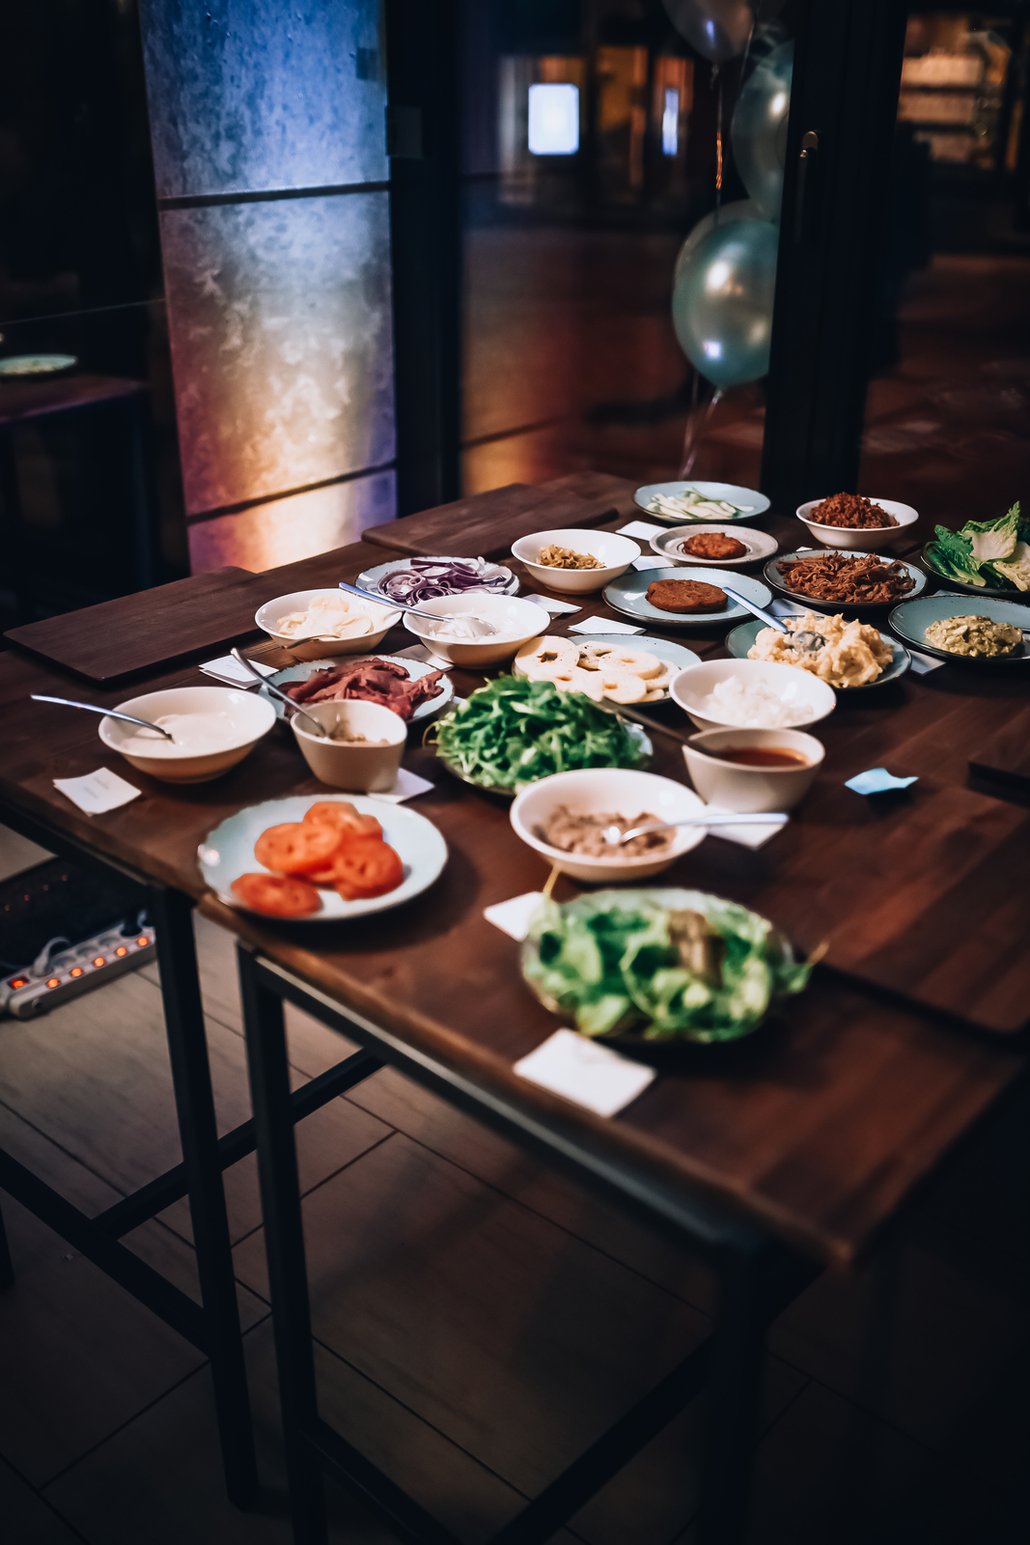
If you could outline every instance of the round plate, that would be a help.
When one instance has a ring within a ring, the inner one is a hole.
[[[745,545],[748,550],[746,554],[734,559],[708,559],[681,552],[680,544],[689,537],[711,532],[726,536],[725,525],[697,523],[674,527],[651,539],[649,547],[668,562],[729,568],[742,567],[769,557],[778,551],[778,543],[771,535],[747,527],[735,526],[731,536]]]
[[[891,649],[893,658],[874,681],[858,686],[840,688],[835,686],[834,691],[855,692],[873,690],[899,678],[911,666],[911,657],[907,649],[883,632],[879,635]],[[736,626],[726,637],[725,645],[729,653],[735,658],[747,658],[749,650],[765,624],[756,619]]]
[[[986,585],[982,586],[974,586],[938,571],[928,556],[928,547],[933,544],[927,543],[920,551],[919,562],[928,575],[938,582],[947,586],[949,592],[960,592],[975,597],[995,597],[1016,602],[1026,592],[1021,592],[1014,586],[1002,587]],[[947,656],[952,660],[956,656]]]
[[[701,480],[675,480],[643,486],[635,491],[634,499],[636,506],[661,523],[675,525],[689,523],[692,519],[687,513],[665,514],[650,508],[650,501],[657,495],[668,497],[681,497],[690,490],[695,490],[704,498],[724,500],[738,507],[738,514],[726,517],[727,521],[754,519],[765,513],[770,507],[770,500],[758,491],[727,483]],[[698,521],[710,521],[712,516],[698,516]]]
[[[907,601],[919,595],[926,587],[927,577],[920,569],[902,559],[852,550],[846,552],[839,549],[812,549],[784,552],[766,562],[763,568],[763,576],[769,585],[792,600],[814,610],[835,612],[844,608],[853,611],[880,611],[899,604],[897,597],[886,601],[856,603],[810,597],[788,587],[779,572],[778,565],[782,563],[817,556],[830,556],[852,560],[864,557],[874,557],[883,561],[901,563],[913,579],[913,588],[903,599]]]
[[[0,359],[0,378],[19,379],[52,375],[71,369],[78,363],[77,357],[65,354],[24,354]]]
[[[695,652],[676,642],[646,635],[627,635],[596,633],[576,634],[567,635],[570,643],[591,643],[638,649],[680,669],[700,663],[700,657]],[[669,694],[667,686],[654,702],[668,701]],[[512,663],[512,674],[522,676],[523,672],[517,669],[517,660]],[[650,706],[642,702],[626,705],[630,707]]]
[[[898,603],[889,614],[889,625],[911,647],[953,664],[987,666],[1026,664],[1030,656],[1030,605],[999,599],[978,590],[974,599],[966,594],[944,593]],[[957,615],[980,615],[990,617],[993,621],[1011,623],[1025,631],[1023,646],[1010,656],[970,656],[953,653],[926,642],[925,629],[934,622]]]
[[[354,583],[359,588],[382,594],[381,583],[388,575],[409,570],[411,559],[399,558],[377,565],[361,573]],[[504,565],[497,563],[496,567],[508,575],[508,579],[503,589],[492,589],[491,594],[516,594],[520,588],[517,576]],[[455,555],[441,556],[437,561],[443,562],[454,561]],[[462,561],[474,561],[468,559]]]
[[[440,752],[439,747],[435,747],[437,761],[454,778],[484,793],[508,800],[514,799],[517,790],[480,784],[461,771]],[[626,729],[639,746],[645,758],[649,761],[653,755],[653,744],[643,727],[635,722],[624,721]],[[607,635],[609,640],[613,635]]]
[[[630,571],[604,589],[603,598],[612,608],[638,622],[659,623],[668,628],[703,627],[741,619],[749,615],[745,608],[732,601],[715,610],[678,614],[655,607],[646,600],[646,590],[651,582],[663,580],[692,580],[721,586],[727,584],[759,605],[768,606],[773,596],[766,585],[751,577],[738,572],[713,567],[703,568],[677,566],[673,567]]]
[[[215,826],[198,848],[198,862],[204,881],[225,904],[246,911],[229,886],[243,873],[265,872],[254,856],[254,845],[261,832],[282,822],[299,822],[314,803],[338,800],[352,804],[360,811],[374,814],[382,826],[385,840],[397,851],[404,865],[404,878],[397,888],[382,896],[346,901],[333,890],[320,889],[323,905],[319,912],[300,918],[270,920],[294,924],[326,922],[364,916],[399,906],[427,889],[441,873],[447,858],[447,846],[440,831],[422,815],[398,805],[361,795],[335,796],[327,792],[317,795],[298,795],[275,799],[242,809]]]
[[[284,668],[268,678],[272,685],[283,691],[284,684],[305,680],[317,669],[349,667],[359,662],[361,658],[389,660],[406,668],[410,678],[417,679],[438,668],[426,662],[389,654],[371,654],[364,657],[348,656],[345,661],[337,657],[303,662]],[[415,709],[410,722],[423,721],[434,716],[453,698],[454,688],[450,676],[445,673],[440,680],[441,691],[434,697],[422,703]],[[282,719],[285,715],[285,706],[269,694],[264,694],[275,706],[277,718]]]

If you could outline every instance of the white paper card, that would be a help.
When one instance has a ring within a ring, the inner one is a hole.
[[[626,634],[641,634],[645,629],[641,626],[633,625],[614,619],[607,618],[595,615],[581,620],[571,625],[569,629],[569,633]]]
[[[618,529],[619,533],[632,538],[642,538],[649,539],[663,531],[665,527],[661,524],[639,520],[633,520]]]
[[[757,824],[748,824],[740,826],[728,825],[721,825],[712,829],[710,835],[724,839],[755,850],[764,845],[779,831],[787,829],[781,822],[769,825]],[[710,803],[706,808],[714,812],[723,812],[723,807]]]
[[[250,688],[258,685],[245,668],[240,666],[230,654],[200,664],[199,671],[229,685]],[[276,674],[277,668],[254,660],[252,663],[260,674],[266,677]]]
[[[431,781],[403,767],[398,770],[397,779],[392,789],[385,792],[376,792],[373,797],[393,803],[400,803],[421,794],[434,787]]]
[[[521,942],[526,938],[532,918],[544,899],[541,891],[535,891],[517,896],[506,901],[494,904],[483,910],[485,919],[517,942]]]
[[[408,659],[430,664],[435,668],[446,670],[452,669],[452,662],[440,656],[435,655],[427,646],[421,643],[416,643],[391,652],[395,657]]]
[[[603,1116],[614,1115],[642,1093],[656,1076],[656,1070],[628,1059],[609,1048],[567,1029],[559,1029],[534,1051],[514,1064],[514,1070],[518,1075]]]
[[[582,609],[579,605],[534,593],[526,594],[525,599],[542,607],[553,615],[570,614]]]
[[[916,674],[922,675],[940,667],[945,663],[943,660],[932,657],[916,651],[910,648],[910,652],[912,663],[912,671]]]
[[[139,796],[141,791],[115,773],[105,768],[100,768],[96,772],[74,778],[53,780],[54,786],[80,809],[89,814],[102,813],[122,806]]]
[[[634,561],[631,566],[636,570],[640,571],[652,569],[670,567],[669,560],[656,554],[642,556]]]

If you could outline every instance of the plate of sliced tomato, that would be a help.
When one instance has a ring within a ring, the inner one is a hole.
[[[384,801],[361,795],[318,798],[310,795],[281,798],[248,807],[227,818],[210,832],[198,849],[198,862],[205,882],[228,905],[276,919],[310,922],[333,921],[377,912],[414,898],[435,881],[446,862],[447,850],[443,836],[425,816]]]

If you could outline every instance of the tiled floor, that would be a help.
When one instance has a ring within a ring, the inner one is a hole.
[[[303,1123],[299,1138],[323,1411],[468,1542],[482,1541],[706,1330],[712,1294],[706,1272],[638,1223],[600,1204],[392,1074],[382,1074]],[[1030,1371],[1027,1100],[1016,1098],[938,1181],[885,1249],[857,1274],[823,1278],[780,1319],[771,1338],[753,1532],[754,1545],[992,1544],[1024,1539],[1014,1501],[1030,1437],[1025,1391]],[[14,1545],[288,1545],[260,1213],[252,1158],[229,1172],[228,1193],[266,1495],[262,1512],[244,1517],[223,1500],[207,1372],[198,1355],[15,1204],[5,1206],[18,1278],[0,1302],[0,1516]],[[155,970],[152,965],[34,1023],[0,1023],[0,1141],[82,1206],[97,1210],[177,1158]],[[702,1407],[683,1414],[576,1516],[561,1539],[595,1545],[692,1545]],[[248,1109],[231,946],[214,928],[201,928],[200,943],[220,1120],[232,1126]],[[180,1204],[130,1237],[140,1255],[185,1285],[194,1282],[188,1213]],[[339,1059],[340,1043],[310,1020],[290,1018],[291,1061],[300,1080]],[[391,1537],[350,1498],[333,1492],[333,1541],[386,1545]],[[24,845],[0,835],[0,873],[32,861]]]

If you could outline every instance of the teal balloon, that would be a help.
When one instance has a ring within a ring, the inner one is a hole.
[[[731,124],[731,143],[735,165],[749,195],[767,220],[778,221],[782,197],[793,64],[793,42],[787,42],[779,45],[759,61],[741,89]]]
[[[752,199],[727,202],[703,217],[687,236],[678,253],[674,274],[674,284],[678,281],[679,275],[690,255],[711,231],[723,228],[739,220],[761,220],[765,218],[758,206]]]
[[[750,0],[663,0],[666,11],[677,30],[685,37],[695,51],[713,63],[719,64],[742,54],[746,47],[754,24],[754,17]]]
[[[768,371],[779,232],[770,222],[741,219],[710,231],[677,268],[672,299],[673,324],[679,344],[698,371],[720,390],[762,378]]]

